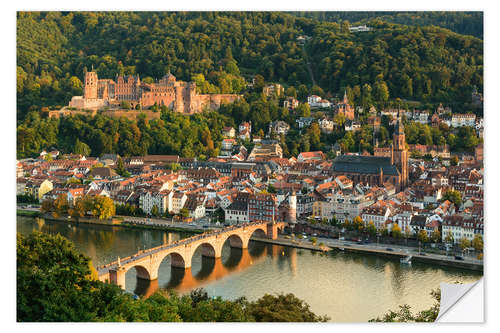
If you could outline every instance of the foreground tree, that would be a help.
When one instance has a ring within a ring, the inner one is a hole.
[[[413,314],[411,310],[411,306],[407,304],[400,305],[398,311],[390,310],[385,314],[381,317],[369,320],[369,322],[434,322],[439,314],[441,293],[439,288],[436,290],[432,290],[430,294],[435,301],[435,302],[429,309],[421,311],[417,313]]]
[[[307,304],[292,294],[286,294],[272,295],[266,294],[261,298],[254,302],[248,305],[248,312],[259,322],[325,322],[330,319],[326,316],[318,316],[312,312]]]

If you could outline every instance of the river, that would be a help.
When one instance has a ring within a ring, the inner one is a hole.
[[[413,310],[422,310],[430,307],[434,301],[428,293],[439,286],[440,282],[474,282],[483,275],[479,272],[415,263],[410,267],[400,265],[399,260],[371,255],[347,253],[336,251],[325,254],[283,246],[278,246],[251,241],[248,249],[232,249],[226,241],[220,260],[201,257],[201,246],[193,257],[191,270],[171,268],[168,257],[161,265],[158,280],[151,282],[137,279],[133,268],[126,274],[126,289],[140,295],[149,295],[159,287],[176,289],[179,293],[188,292],[194,288],[204,287],[209,295],[232,299],[245,296],[252,301],[267,293],[292,293],[307,302],[316,314],[327,315],[335,322],[365,322],[403,304],[409,304]],[[75,246],[92,259],[94,267],[135,253],[139,248],[149,248],[191,236],[187,233],[171,232],[96,225],[70,225],[63,223],[17,216],[17,231],[23,234],[39,231],[52,234],[58,233],[74,242]]]

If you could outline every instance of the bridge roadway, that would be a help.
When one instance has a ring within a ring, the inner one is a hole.
[[[120,258],[112,263],[97,267],[98,274],[101,281],[107,281],[116,284],[125,289],[125,274],[130,268],[135,268],[137,273],[138,278],[152,281],[158,278],[159,267],[165,257],[170,256],[171,266],[188,269],[191,267],[192,257],[197,249],[201,246],[203,256],[215,258],[220,258],[222,253],[222,247],[229,238],[230,246],[243,249],[248,248],[248,244],[250,239],[255,232],[259,231],[264,234],[270,239],[276,239],[278,234],[278,230],[284,230],[285,222],[254,222],[232,226],[219,230],[205,233],[146,250],[142,250],[135,254],[124,258]]]

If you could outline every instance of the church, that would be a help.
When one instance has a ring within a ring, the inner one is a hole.
[[[381,186],[387,182],[392,183],[399,192],[408,186],[408,151],[406,147],[405,140],[404,127],[400,116],[398,119],[393,137],[393,142],[390,148],[390,157],[377,156],[341,155],[336,157],[333,162],[332,170],[333,178],[342,175],[346,176],[356,183],[368,184],[372,186]]]

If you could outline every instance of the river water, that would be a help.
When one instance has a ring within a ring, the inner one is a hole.
[[[195,253],[190,270],[171,268],[168,256],[161,265],[158,280],[151,282],[137,279],[135,269],[128,270],[126,277],[126,289],[140,295],[150,295],[159,287],[176,289],[181,294],[196,288],[204,287],[210,295],[233,299],[244,296],[252,301],[268,293],[292,293],[307,302],[316,314],[327,315],[335,322],[365,322],[403,304],[409,304],[415,311],[429,308],[434,301],[429,294],[431,290],[437,288],[441,282],[472,282],[482,277],[481,273],[467,270],[416,263],[409,267],[400,265],[399,260],[376,256],[335,251],[325,254],[283,246],[278,246],[251,241],[248,249],[232,249],[226,241],[220,260],[201,257],[201,246]],[[58,233],[74,242],[75,246],[92,259],[94,267],[135,253],[139,248],[149,248],[191,236],[191,234],[95,225],[70,225],[63,223],[17,216],[17,231],[23,234],[39,231],[52,234]]]

